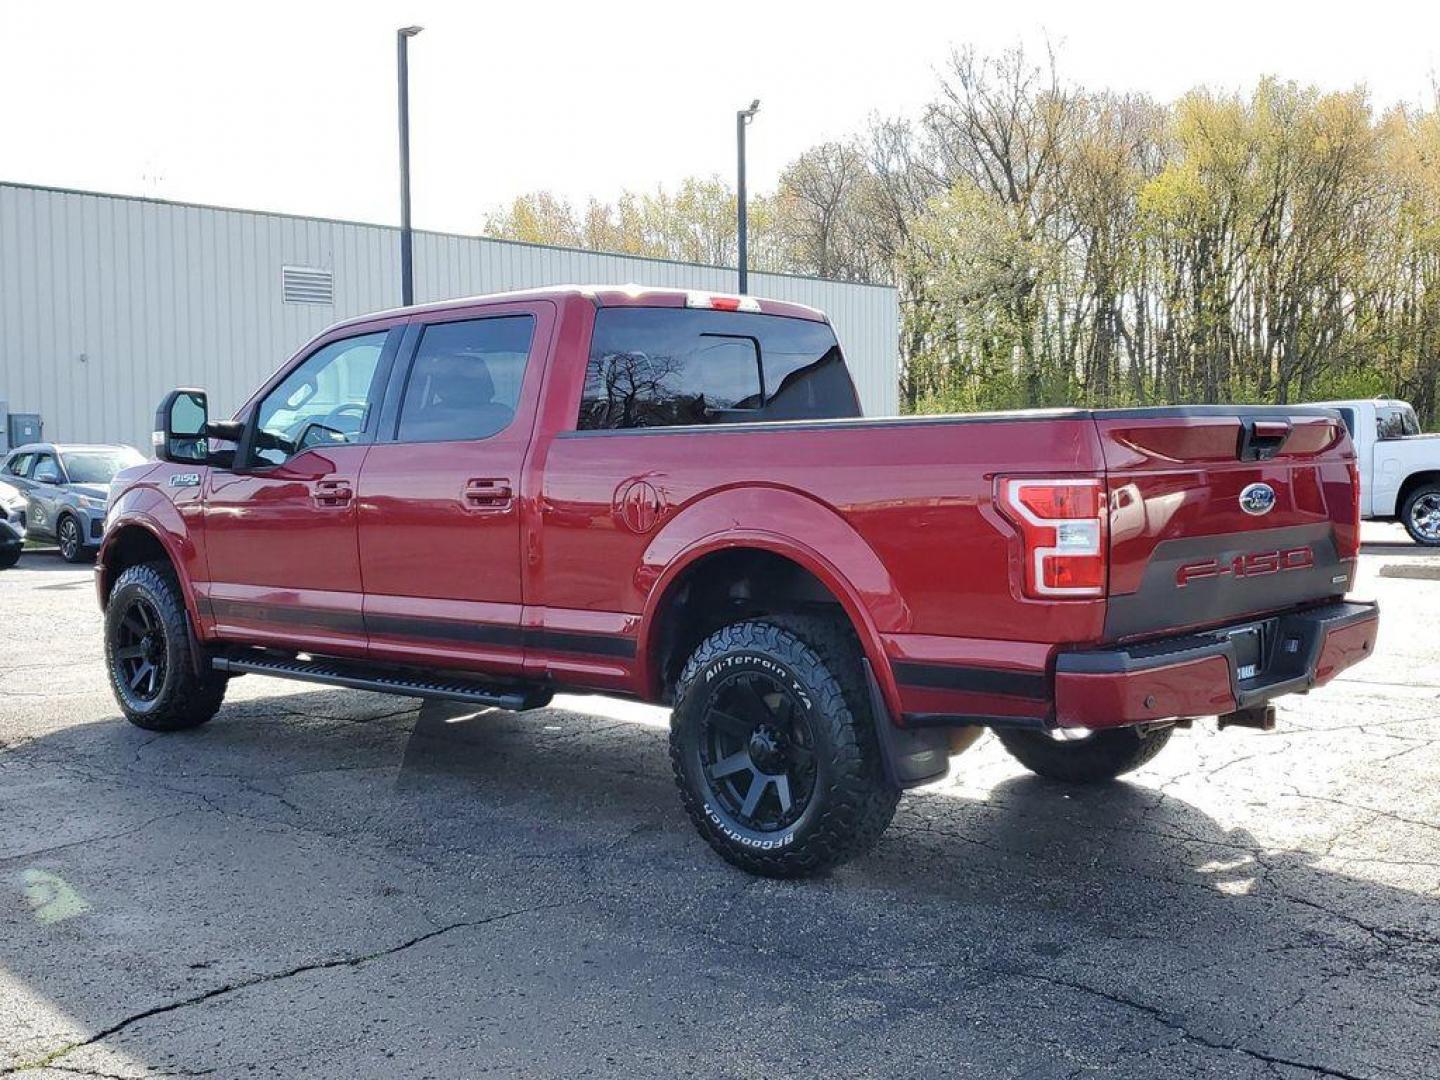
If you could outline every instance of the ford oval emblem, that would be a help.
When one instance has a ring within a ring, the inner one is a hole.
[[[1272,510],[1276,502],[1276,494],[1273,488],[1265,483],[1251,483],[1243,489],[1239,496],[1239,503],[1241,508],[1245,513],[1256,516],[1260,516],[1266,514]]]

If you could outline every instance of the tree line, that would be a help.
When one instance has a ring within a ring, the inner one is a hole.
[[[1243,94],[1199,88],[1170,103],[1074,86],[1061,78],[1053,55],[1035,59],[1019,49],[992,56],[957,49],[939,76],[934,97],[915,118],[876,118],[849,142],[816,145],[784,168],[775,191],[750,200],[751,268],[895,285],[900,295],[900,399],[906,411],[961,411],[1029,406],[1298,401],[1383,394],[1410,399],[1428,427],[1440,409],[1440,105],[1374,110],[1363,88],[1334,93],[1267,78]],[[713,177],[576,208],[544,191],[523,196],[486,218],[486,233],[507,238],[725,265],[736,260],[734,193],[726,181]]]

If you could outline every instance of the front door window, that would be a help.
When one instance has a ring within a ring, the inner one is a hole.
[[[387,335],[384,331],[329,343],[312,354],[267,395],[259,405],[251,454],[252,464],[279,465],[304,450],[319,446],[367,442],[373,438],[376,418],[371,407],[372,388]]]

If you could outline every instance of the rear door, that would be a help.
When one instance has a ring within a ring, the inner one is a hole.
[[[371,448],[359,478],[358,538],[370,656],[381,660],[462,667],[503,674],[518,674],[522,668],[522,521],[525,505],[522,477],[556,314],[554,303],[542,301],[492,305],[412,325],[387,398],[384,438]]]
[[[1101,412],[1095,415],[1106,462],[1110,504],[1110,561],[1106,637],[1114,639],[1221,624],[1343,594],[1352,580],[1358,536],[1354,490],[1355,456],[1344,426],[1326,411],[1282,408],[1195,407]]]

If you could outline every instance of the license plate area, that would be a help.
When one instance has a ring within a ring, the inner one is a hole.
[[[1264,635],[1261,625],[1252,625],[1229,631],[1225,636],[1230,643],[1234,654],[1235,674],[1238,682],[1247,682],[1258,678],[1264,666]]]

